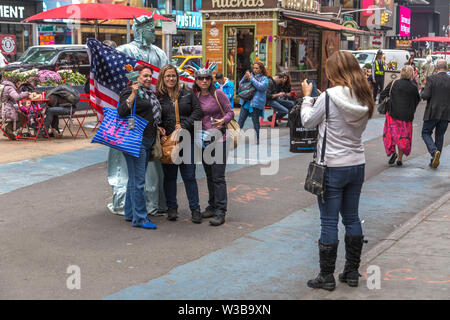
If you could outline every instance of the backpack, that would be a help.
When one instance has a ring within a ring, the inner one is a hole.
[[[295,153],[311,153],[315,152],[317,143],[318,133],[318,128],[311,129],[307,129],[302,125],[301,116],[301,103],[294,106],[290,112],[288,118],[289,118],[290,134],[290,152]]]
[[[243,82],[240,86],[239,84],[238,92],[238,96],[244,100],[248,100],[249,102],[253,98],[256,92],[256,90],[250,81],[246,82]]]

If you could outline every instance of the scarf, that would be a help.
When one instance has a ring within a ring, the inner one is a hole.
[[[149,102],[152,106],[152,110],[153,116],[154,121],[153,126],[158,126],[161,122],[161,113],[162,109],[160,104],[158,100],[151,90],[144,87],[140,87],[143,93],[143,98]]]

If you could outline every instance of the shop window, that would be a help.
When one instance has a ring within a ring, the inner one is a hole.
[[[146,7],[148,7],[160,9],[165,9],[165,0],[146,0]]]

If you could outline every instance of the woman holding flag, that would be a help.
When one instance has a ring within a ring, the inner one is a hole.
[[[124,212],[126,221],[131,221],[134,227],[140,227],[146,229],[155,229],[158,227],[147,218],[147,213],[146,200],[144,188],[145,184],[146,171],[149,161],[151,148],[156,138],[156,130],[160,130],[161,134],[165,135],[165,130],[157,126],[161,123],[161,105],[151,89],[153,69],[147,65],[139,64],[133,70],[140,72],[136,82],[133,82],[132,85],[124,89],[120,95],[120,100],[118,108],[118,114],[122,117],[129,116],[135,105],[135,114],[148,121],[148,123],[143,133],[142,145],[138,159],[126,153],[123,153],[127,164],[128,172],[128,181],[126,193]]]

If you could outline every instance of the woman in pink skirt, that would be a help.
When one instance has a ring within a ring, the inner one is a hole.
[[[420,100],[417,84],[413,81],[414,71],[412,67],[408,65],[402,68],[399,79],[390,83],[382,92],[380,96],[380,101],[390,95],[390,101],[386,115],[383,136],[383,141],[386,153],[390,158],[388,162],[392,166],[397,159],[397,165],[402,167],[403,161],[403,155],[408,156],[411,151],[412,129],[412,123],[417,106]]]

